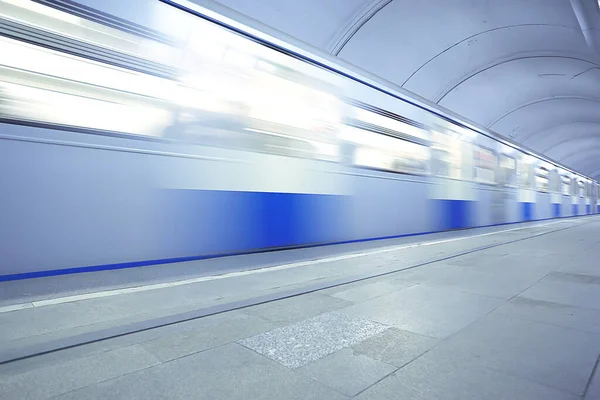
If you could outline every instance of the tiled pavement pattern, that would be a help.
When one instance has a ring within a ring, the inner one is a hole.
[[[583,218],[568,229],[363,281],[131,335],[6,364],[0,366],[0,399],[80,399],[383,399],[463,400],[470,399],[550,400],[555,399],[600,399],[600,372],[594,373],[600,353],[600,218]],[[17,335],[5,325],[1,325],[2,336]],[[357,260],[347,260],[350,269]],[[270,280],[269,272],[260,279]],[[368,262],[359,268],[369,268]]]

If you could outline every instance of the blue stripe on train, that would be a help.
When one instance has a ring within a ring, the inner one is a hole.
[[[172,242],[173,254],[185,254],[224,253],[310,244],[339,240],[339,231],[343,232],[344,226],[343,214],[347,196],[333,195],[263,192],[196,190],[173,189],[165,191],[165,207],[169,208],[165,217],[164,226],[170,226],[164,236],[164,240]]]
[[[472,217],[475,211],[475,201],[459,200],[450,200],[446,199],[444,200],[435,200],[437,209],[439,214],[439,229],[444,230],[459,229],[468,228],[474,226]]]
[[[557,203],[553,203],[553,217],[560,217],[561,215],[561,204]]]
[[[533,220],[534,212],[534,203],[526,202],[520,202],[521,213],[521,217],[523,221],[529,221]]]

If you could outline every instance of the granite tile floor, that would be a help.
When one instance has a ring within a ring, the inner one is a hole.
[[[491,399],[542,400],[600,399],[600,261],[600,218],[589,217],[543,235],[366,280],[77,347],[0,365],[0,400],[133,399],[404,399],[441,400]],[[2,337],[11,337],[10,327],[2,325]],[[392,262],[401,256],[386,255]]]

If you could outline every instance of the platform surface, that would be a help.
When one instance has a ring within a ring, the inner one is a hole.
[[[596,372],[600,350],[600,217],[592,216],[359,244],[327,247],[135,269],[0,283],[0,386],[0,399],[349,399],[600,399],[600,372]]]

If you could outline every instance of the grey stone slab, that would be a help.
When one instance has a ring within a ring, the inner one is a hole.
[[[169,349],[156,349],[156,355],[168,359],[186,351],[201,350],[274,328],[272,324],[257,317],[247,315],[241,310],[237,310],[157,328],[76,347],[21,360],[7,364],[0,365],[0,377],[14,375],[34,369],[53,365],[99,353],[147,342],[150,350],[159,343],[166,344],[163,340],[173,337],[173,343],[167,343],[172,347],[171,356],[163,353]],[[224,330],[220,327],[221,323],[228,327],[228,331],[218,333],[218,337],[214,336],[215,330]],[[183,338],[192,338],[193,343]],[[181,342],[176,345],[177,340]]]
[[[277,329],[239,341],[243,345],[288,367],[297,368],[344,348],[351,346],[383,331],[389,327],[365,319],[350,316],[336,312],[328,313],[288,326]]]
[[[127,340],[135,335],[129,335],[118,338],[94,343],[83,346],[78,346],[29,358],[23,359],[0,365],[0,379],[11,376],[25,373],[37,369],[49,367],[86,357],[105,352],[137,344],[139,342]]]
[[[376,297],[406,288],[406,286],[398,283],[394,283],[390,281],[380,281],[376,282],[362,281],[353,284],[340,286],[331,291],[328,295],[356,303],[366,301]]]
[[[588,387],[585,395],[584,400],[595,400],[600,399],[600,372],[598,368],[596,368],[595,372],[590,382],[589,387]]]
[[[573,306],[600,310],[600,285],[569,282],[544,279],[522,293],[521,296],[533,299],[564,304]]]
[[[363,256],[341,260],[333,260],[317,264],[318,268],[330,271],[347,271],[353,273],[362,272],[367,273],[370,269],[374,269],[390,263],[390,261],[379,256],[379,254],[374,254],[376,255]]]
[[[326,385],[350,397],[354,396],[396,370],[396,367],[357,353],[352,350],[347,348],[334,353],[327,356],[298,369],[298,372]]]
[[[182,287],[165,289],[71,302],[27,309],[16,312],[0,313],[0,325],[11,326],[10,330],[0,330],[0,343],[48,335],[48,340],[72,335],[76,332],[80,332],[123,324],[127,320],[145,320],[160,316],[179,313],[181,309],[192,307],[197,308],[214,304],[208,300],[219,298],[215,293],[211,294],[203,287]],[[198,298],[191,298],[190,291],[204,292],[204,298],[202,306],[193,304]],[[217,293],[217,288],[210,289]]]
[[[502,256],[494,256],[489,254],[489,250],[479,252],[470,254],[466,260],[460,258],[448,261],[448,264],[459,266],[482,273],[490,273],[499,275],[514,276],[518,276],[529,279],[540,279],[549,273],[559,268],[561,264],[552,258],[530,258],[521,255],[509,254]]]
[[[583,274],[589,275],[600,276],[600,264],[596,260],[600,259],[600,255],[590,254],[590,252],[586,252],[584,257],[580,258],[578,257],[576,258],[572,256],[565,256],[561,259],[560,266],[558,269],[558,271],[570,273]]]
[[[224,400],[256,400],[307,399],[320,400],[324,399],[339,400],[348,398],[334,390],[288,369],[237,344],[233,343],[213,349],[102,383],[94,385],[57,397],[57,400],[89,400],[120,399],[137,400],[160,399],[180,400],[199,399]]]
[[[438,343],[438,339],[428,337],[395,328],[390,328],[353,346],[353,350],[357,353],[362,354],[400,368],[421,355]]]
[[[600,336],[582,331],[516,318],[506,315],[495,313],[481,319],[439,345],[430,352],[443,353],[449,358],[480,364],[493,369],[503,371],[515,376],[578,395],[582,395],[600,351]]]
[[[23,400],[27,399],[38,400],[46,399],[88,386],[97,383],[141,370],[159,364],[159,360],[139,346],[132,346],[70,361],[49,367],[36,369],[20,374],[0,379],[0,391],[6,399]]]
[[[92,324],[110,319],[116,319],[123,315],[123,310],[107,306],[103,308],[90,307],[86,304],[76,303],[69,303],[65,304],[55,305],[38,308],[25,309],[20,311],[4,313],[0,314],[0,325],[5,327],[10,326],[10,329],[4,329],[0,330],[0,342],[5,342],[27,337],[45,334],[60,330],[74,328],[79,326]]]
[[[547,279],[550,280],[578,283],[587,284],[593,284],[600,285],[600,276],[587,274],[567,272],[561,272],[554,272],[548,275]]]
[[[531,299],[526,297],[518,296],[514,299],[498,308],[495,312],[507,314],[532,320],[581,330],[593,333],[600,334],[600,311],[596,310],[570,306],[564,304]]]
[[[372,300],[346,308],[342,311],[351,315],[361,316],[388,325],[392,325],[405,330],[431,337],[442,338],[451,335],[505,302],[503,300],[450,290],[445,288],[422,285],[417,285],[398,292],[382,296]]]
[[[500,255],[496,255],[490,258],[488,250],[469,254],[454,258],[446,261],[447,264],[452,265],[467,267],[479,267],[490,263],[490,261],[500,263],[506,258],[507,254]]]
[[[580,397],[483,367],[479,365],[459,363],[455,360],[437,356],[433,350],[369,388],[357,396],[356,400],[379,400],[400,399],[423,400],[570,400],[575,400]]]
[[[486,296],[509,299],[526,289],[541,278],[541,276],[529,276],[531,275],[510,271],[502,271],[495,273],[490,273],[482,268],[468,268],[451,265],[441,265],[436,270],[416,268],[412,273],[412,279],[416,283],[425,283],[433,285],[446,287],[470,293]]]
[[[27,353],[35,349],[40,350],[52,349],[55,346],[71,345],[80,340],[93,340],[97,338],[103,338],[103,335],[116,333],[125,331],[129,329],[134,329],[134,325],[141,326],[151,326],[153,321],[160,319],[167,319],[171,318],[175,320],[177,315],[184,313],[192,313],[198,310],[196,306],[189,306],[175,309],[170,309],[159,311],[152,311],[146,314],[139,314],[123,318],[117,318],[101,322],[87,324],[74,327],[68,325],[61,329],[42,333],[34,336],[30,336],[11,341],[0,341],[0,352],[5,356],[9,356],[9,353],[16,355]],[[78,315],[73,315],[72,318],[77,319]]]
[[[245,312],[282,325],[286,325],[298,321],[313,317],[320,314],[342,308],[352,304],[351,302],[317,293],[311,293],[277,301],[246,308]]]
[[[168,335],[146,342],[141,345],[148,351],[163,361],[171,360],[251,336],[274,329],[276,325],[257,317],[241,312],[231,312],[204,318],[198,321],[194,329],[174,334]]]

